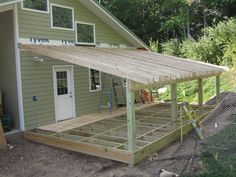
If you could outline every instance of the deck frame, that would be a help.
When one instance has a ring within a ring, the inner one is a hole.
[[[62,132],[52,132],[38,129],[34,131],[29,131],[24,133],[25,138],[31,141],[40,143],[55,147],[69,150],[84,153],[101,157],[134,165],[152,153],[159,151],[178,139],[180,139],[180,127],[176,129],[170,124],[172,124],[170,110],[170,104],[161,104],[152,106],[136,111],[136,150],[132,151],[129,151],[128,142],[128,136],[127,132],[128,130],[126,117],[125,115],[121,116],[98,121],[98,122],[86,125]],[[190,123],[185,121],[183,130],[184,134],[192,130]],[[205,114],[199,118],[199,121],[203,119],[212,107],[205,107]],[[196,111],[198,106],[193,106]]]

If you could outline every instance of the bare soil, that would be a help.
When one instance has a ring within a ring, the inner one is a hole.
[[[121,163],[80,153],[68,151],[30,142],[25,140],[21,137],[16,140],[11,140],[7,143],[12,146],[11,150],[8,146],[8,149],[0,152],[0,177],[150,177],[159,176],[159,169],[164,168],[180,174],[186,167],[194,152],[196,139],[195,135],[192,135],[185,139],[184,144],[177,142],[164,150],[159,154],[151,157],[156,160],[151,161],[148,159],[142,161],[141,163],[134,167],[130,167],[126,164]],[[198,142],[197,151],[198,155],[201,151],[201,143]],[[201,168],[202,163],[196,162],[197,169]]]

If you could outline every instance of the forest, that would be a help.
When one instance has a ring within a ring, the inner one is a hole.
[[[100,3],[106,8],[122,22],[127,26],[150,47],[153,51],[161,53],[205,62],[214,64],[227,66],[233,69],[236,64],[236,0],[100,0]],[[179,101],[187,101],[194,102],[197,98],[196,94],[198,90],[193,86],[197,84],[193,81],[191,82],[183,83],[178,86],[179,93],[178,95]],[[236,88],[233,76],[235,75],[235,71],[231,69],[230,73],[223,75],[221,85],[223,90],[231,90]],[[214,85],[214,78],[212,78],[204,81],[204,98],[209,100],[213,93],[212,85]],[[168,93],[165,97],[169,97]]]
[[[157,0],[103,0],[101,2],[108,10],[133,31],[133,32],[150,46],[152,50],[167,54],[179,56],[203,61],[211,63],[232,66],[234,55],[236,48],[236,21],[234,18],[236,14],[236,0]]]

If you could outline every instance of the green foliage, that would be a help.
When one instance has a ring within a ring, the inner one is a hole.
[[[197,94],[198,94],[197,81],[191,81],[187,82],[179,83],[177,86],[177,100],[178,102],[182,102],[186,101],[192,103],[197,103],[198,99]],[[232,70],[228,72],[223,74],[221,77],[220,85],[221,91],[236,91],[236,70]],[[215,77],[210,77],[212,78],[204,79],[203,82],[203,97],[204,101],[206,101],[213,97],[215,94],[215,89],[216,81]],[[162,99],[165,100],[169,100],[170,98],[170,88],[171,87],[167,86],[167,91],[163,94],[161,96]]]
[[[186,39],[181,42],[177,39],[172,39],[166,42],[161,44],[163,53],[166,54],[177,56],[205,62],[214,64],[221,65],[233,66],[236,61],[236,19],[231,18],[231,19],[224,21],[220,22],[216,25],[212,27],[209,27],[204,30],[204,35],[200,36],[198,40],[191,38]]]
[[[177,40],[179,39],[172,39],[166,42],[161,45],[162,49],[162,53],[169,55],[180,56],[181,54],[181,46],[179,41]]]
[[[183,41],[182,47],[181,52],[182,50],[182,56],[187,58],[201,61],[205,62],[219,65],[221,63],[223,55],[223,52],[220,46],[215,43],[209,38],[205,36],[204,36],[198,41],[193,40],[195,39],[188,39],[185,41]]]
[[[162,43],[170,39],[175,38],[182,40],[186,38],[191,36],[196,40],[200,34],[202,29],[208,26],[211,26],[226,18],[232,17],[236,15],[236,0],[101,0],[102,5],[110,11],[120,20],[126,25],[137,35],[144,41],[148,44],[151,37],[154,41],[158,41]]]
[[[159,48],[159,42],[157,41],[153,41],[152,38],[149,40],[149,45],[151,50],[154,52],[159,52],[160,51]]]

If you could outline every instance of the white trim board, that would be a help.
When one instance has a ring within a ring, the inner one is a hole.
[[[49,14],[50,12],[49,0],[45,0],[47,1],[47,11],[44,11],[35,9],[27,8],[23,6],[23,1],[21,1],[21,9],[24,10],[32,12],[41,13]]]
[[[0,3],[0,7],[13,4],[23,1],[24,0],[16,0],[14,1],[2,3]]]
[[[75,24],[75,32],[76,40],[76,44],[87,45],[92,45],[92,46],[96,45],[96,27],[94,23],[89,23],[80,21],[76,21]],[[79,24],[83,24],[93,26],[93,31],[94,39],[94,43],[79,42],[78,41],[78,33],[77,29],[78,31],[77,26]]]
[[[51,27],[52,29],[65,30],[74,31],[75,27],[75,23],[74,12],[74,8],[72,7],[60,5],[58,4],[50,3],[50,10],[51,14],[50,12]],[[72,10],[72,28],[54,27],[53,24],[53,12],[52,8],[53,6],[67,9]]]
[[[17,87],[18,103],[20,128],[23,132],[25,130],[24,113],[23,103],[22,86],[21,70],[20,57],[20,51],[18,47],[19,39],[19,34],[18,17],[17,4],[15,4],[13,12],[14,13],[13,17],[14,25],[15,37],[14,35],[15,41],[15,53],[16,71]]]
[[[61,46],[66,45],[66,46],[70,45],[74,46],[76,43],[75,41],[71,40],[53,40],[47,39],[31,38],[20,38],[19,41],[19,43],[24,44],[41,45],[56,45]],[[133,48],[135,47],[131,47],[125,44],[120,44],[116,45],[118,44],[104,43],[98,43],[100,42],[96,43],[96,47],[105,48]]]

